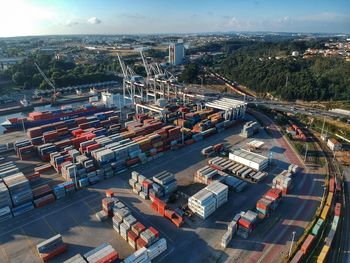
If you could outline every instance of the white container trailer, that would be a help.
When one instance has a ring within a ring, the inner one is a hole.
[[[261,171],[267,168],[269,162],[268,158],[262,155],[255,153],[242,149],[234,149],[233,151],[229,153],[229,159],[230,159],[238,163],[242,164],[251,168],[258,171]]]

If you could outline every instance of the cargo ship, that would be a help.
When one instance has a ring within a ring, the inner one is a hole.
[[[25,118],[11,118],[0,124],[7,130],[4,132],[9,132],[31,128],[47,124],[65,120],[72,119],[84,116],[88,116],[92,115],[96,113],[105,111],[108,109],[105,104],[99,103],[97,104],[85,104],[81,106],[77,107],[66,106],[59,109],[55,109],[47,111],[32,112]]]

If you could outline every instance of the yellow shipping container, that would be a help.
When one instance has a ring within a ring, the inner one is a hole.
[[[325,204],[324,208],[323,209],[320,218],[321,216],[321,219],[325,220],[328,214],[330,207],[329,205]]]
[[[329,248],[327,245],[324,245],[320,253],[320,254],[317,259],[317,263],[321,263],[325,262],[326,258],[328,254]]]
[[[333,193],[329,192],[328,196],[327,197],[326,204],[330,206],[331,206],[333,197]]]

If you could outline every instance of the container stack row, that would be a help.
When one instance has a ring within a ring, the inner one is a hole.
[[[240,218],[238,221],[237,235],[241,237],[246,239],[251,233],[255,228],[258,221],[258,215],[256,212],[249,210],[246,212],[241,212],[240,217]]]
[[[62,236],[59,234],[56,235],[40,243],[36,246],[39,255],[44,262],[48,261],[61,254],[67,250],[67,246],[63,241]]]
[[[242,213],[236,215],[228,225],[228,226],[227,230],[222,237],[221,241],[221,245],[223,248],[227,248],[229,244],[232,239],[232,238],[237,231],[238,227],[238,222],[242,214],[243,216],[244,212],[240,212]]]
[[[216,169],[208,165],[197,170],[194,175],[194,181],[200,183],[208,185],[216,181],[222,182],[237,192],[240,192],[245,189],[248,185],[248,183],[239,178],[232,176],[229,175],[221,170]]]
[[[104,243],[83,255],[85,256],[84,257],[88,263],[102,263],[115,262],[118,258],[118,254],[112,246],[108,243]]]
[[[278,189],[282,190],[282,193],[286,195],[291,188],[292,186],[292,175],[288,170],[284,170],[273,179],[272,183],[272,187]]]
[[[249,167],[226,158],[220,157],[216,157],[209,160],[208,163],[209,166],[217,170],[225,172],[241,178],[243,179],[247,179],[253,182],[258,182],[262,180],[267,176],[266,172],[257,171]]]
[[[196,214],[203,219],[205,219],[213,213],[218,208],[222,205],[227,202],[228,194],[228,187],[220,182],[214,182],[198,192],[192,196],[188,200],[188,205],[191,210]]]
[[[258,200],[256,204],[256,209],[258,213],[260,219],[262,219],[269,216],[271,212],[273,212],[278,206],[282,196],[282,192],[280,189],[272,188],[271,187],[263,196],[263,197]]]

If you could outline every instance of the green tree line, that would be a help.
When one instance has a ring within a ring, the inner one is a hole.
[[[305,41],[285,40],[269,42],[262,41],[240,40],[233,40],[217,43],[211,43],[207,45],[192,49],[189,53],[204,52],[223,52],[222,56],[212,56],[208,54],[202,57],[197,63],[206,66],[230,79],[248,87],[253,90],[263,95],[268,93],[285,100],[294,100],[298,99],[307,100],[350,100],[350,63],[341,58],[331,58],[316,56],[312,58],[304,59],[300,56],[295,58],[290,56],[293,51],[297,51],[302,55],[307,48],[324,48],[325,39],[315,39],[317,40]],[[190,82],[196,80],[191,78],[198,78],[192,65],[183,74],[183,80]],[[275,57],[281,57],[277,60]]]
[[[59,60],[55,60],[52,55],[42,54],[32,54],[22,61],[17,63],[2,73],[1,78],[7,80],[12,80],[15,85],[22,87],[25,89],[37,88],[42,89],[50,89],[49,85],[46,82],[38,71],[34,63],[37,63],[42,70],[51,81],[54,82],[56,87],[63,87],[86,84],[90,83],[116,80],[119,78],[113,73],[119,70],[119,63],[115,61],[107,61],[99,63],[86,65],[77,65],[72,62]]]

